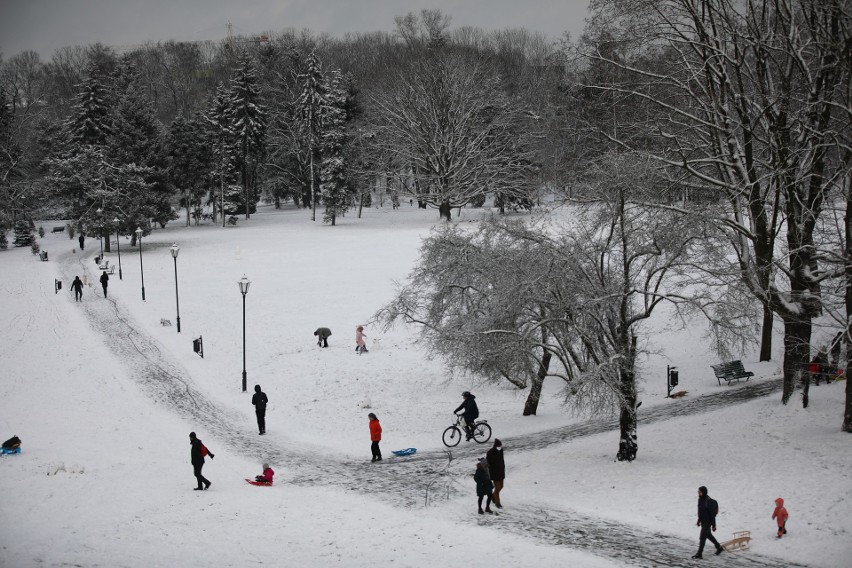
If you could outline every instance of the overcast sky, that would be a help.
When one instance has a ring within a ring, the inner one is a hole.
[[[472,26],[490,30],[521,27],[557,38],[568,30],[574,38],[581,32],[590,0],[105,0],[0,0],[0,49],[5,60],[25,50],[35,50],[46,59],[58,48],[99,42],[113,46],[132,46],[150,41],[220,39],[226,36],[226,23],[233,23],[233,34],[246,35],[280,31],[287,28],[305,28],[339,37],[348,32],[393,31],[393,17],[422,9],[439,9],[452,17],[451,27]]]

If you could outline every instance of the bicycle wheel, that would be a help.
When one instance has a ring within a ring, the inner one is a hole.
[[[475,424],[473,435],[474,439],[477,443],[484,443],[490,439],[492,432],[491,428],[486,422],[480,422]]]
[[[454,425],[447,428],[444,432],[442,438],[444,444],[448,447],[453,447],[459,444],[462,436],[461,431]]]

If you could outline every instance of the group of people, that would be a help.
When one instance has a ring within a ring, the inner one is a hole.
[[[715,556],[720,554],[725,550],[712,534],[716,531],[716,517],[719,511],[718,503],[710,497],[706,486],[700,486],[698,490],[698,505],[697,509],[698,519],[696,525],[701,527],[699,538],[699,547],[697,553],[691,557],[695,559],[703,559],[703,551],[708,540],[716,547]],[[775,501],[775,507],[771,518],[777,522],[777,538],[781,538],[787,533],[786,524],[789,515],[784,505],[784,499],[779,497]]]
[[[355,350],[357,354],[367,353],[368,351],[366,347],[365,338],[367,338],[366,334],[364,334],[364,327],[360,325],[356,327],[355,340],[356,345]],[[322,348],[328,348],[328,339],[332,334],[331,330],[327,327],[320,327],[315,330],[313,334],[317,339],[317,344]]]
[[[75,278],[71,285],[71,289],[75,294],[75,301],[77,302],[81,301],[84,284],[78,274]],[[107,298],[107,293],[109,277],[106,271],[103,271],[99,279],[102,286],[104,297]]]

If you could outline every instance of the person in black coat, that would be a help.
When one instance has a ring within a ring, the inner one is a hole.
[[[82,296],[83,286],[83,282],[81,281],[79,276],[75,276],[75,278],[71,285],[71,289],[75,292],[75,301],[80,301]]]
[[[479,415],[478,407],[475,401],[475,396],[468,391],[464,391],[462,394],[464,400],[461,405],[454,410],[454,413],[458,413],[460,410],[464,410],[463,415],[466,425],[466,440],[470,440],[472,438],[475,420]]]
[[[259,435],[265,434],[265,414],[268,401],[267,395],[263,393],[259,385],[254,385],[255,392],[252,398],[252,403],[255,407],[258,427],[259,431]]]
[[[485,460],[481,460],[477,462],[476,471],[473,477],[476,483],[476,487],[478,500],[478,513],[483,514],[482,505],[483,497],[487,497],[485,512],[490,513],[494,512],[489,508],[492,501],[492,494],[493,486],[486,465]]]
[[[499,439],[495,439],[493,447],[486,453],[486,460],[490,477],[494,487],[492,497],[497,508],[502,508],[500,497],[500,492],[503,487],[505,476],[505,468],[502,444]]]
[[[105,299],[107,296],[107,290],[109,278],[108,274],[104,270],[99,280],[102,286]]]
[[[707,488],[704,485],[698,488],[698,517],[697,526],[701,527],[699,546],[698,552],[691,558],[702,558],[702,553],[707,539],[716,546],[716,556],[722,553],[723,549],[713,535],[711,531],[716,531],[716,521],[715,517],[718,511],[718,505],[715,500],[709,497]]]
[[[193,466],[194,474],[197,480],[198,485],[195,490],[209,489],[211,482],[202,476],[202,469],[205,462],[203,449],[204,447],[201,440],[197,438],[195,432],[191,432],[189,435],[191,447],[191,462]],[[212,459],[216,456],[208,449],[207,454]]]
[[[85,237],[84,233],[81,232],[78,238],[79,245],[81,251],[84,250]]]

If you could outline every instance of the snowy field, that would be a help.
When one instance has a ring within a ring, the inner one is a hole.
[[[705,484],[720,505],[717,537],[723,540],[739,529],[753,532],[751,550],[703,559],[707,565],[811,566],[829,568],[848,566],[852,549],[852,437],[841,432],[844,382],[811,388],[811,408],[780,404],[780,393],[639,426],[639,456],[633,464],[615,462],[619,432],[611,430],[536,449],[527,445],[553,429],[584,421],[561,408],[556,380],[549,379],[537,417],[521,417],[525,394],[502,387],[449,380],[444,367],[418,344],[414,329],[398,327],[386,333],[367,324],[367,355],[355,355],[354,333],[394,294],[394,283],[404,281],[438,213],[404,206],[399,210],[369,208],[359,220],[352,211],[334,228],[310,221],[308,211],[263,209],[236,227],[184,227],[181,219],[143,239],[144,303],[138,249],[121,239],[122,278],[112,275],[107,300],[97,284],[98,240],[88,239],[84,252],[65,234],[50,234],[51,221],[39,242],[51,259],[42,263],[25,248],[0,252],[0,344],[0,437],[21,436],[24,453],[0,458],[0,566],[435,566],[502,567],[696,565],[689,557],[697,547],[696,488]],[[747,385],[719,386],[709,366],[717,362],[699,321],[684,329],[672,326],[663,313],[649,324],[640,413],[779,379],[780,336],[772,363],[756,363],[755,353],[743,354],[744,365],[756,375]],[[461,446],[449,463],[440,440],[464,389],[475,392],[481,411],[505,446],[507,476],[500,515],[477,516],[473,475],[475,459],[491,446]],[[558,518],[569,533],[573,519],[584,519],[627,555],[616,554],[611,543],[578,548],[553,533]],[[203,467],[211,490],[195,492],[187,434],[193,430],[217,456]],[[384,428],[382,464],[371,464],[367,412],[376,412]],[[268,394],[267,436],[258,437],[250,398],[256,383]],[[244,275],[252,281],[245,303],[247,393],[242,393],[242,298],[236,282]],[[665,399],[665,365],[678,365],[684,399]],[[790,513],[787,538],[776,540],[772,510],[779,495]],[[251,487],[242,480],[260,473],[264,459],[277,471],[275,487]],[[181,334],[176,330],[175,267],[168,248],[177,241]],[[329,349],[318,349],[312,332],[320,325],[332,328]],[[87,280],[82,303],[75,303],[69,284],[76,274]],[[663,561],[629,558],[634,548],[656,549]],[[453,222],[475,223],[485,211],[464,211]],[[416,457],[395,458],[390,450],[417,447]],[[192,339],[203,336],[204,359],[192,352]],[[64,289],[54,294],[54,278],[62,280]]]

